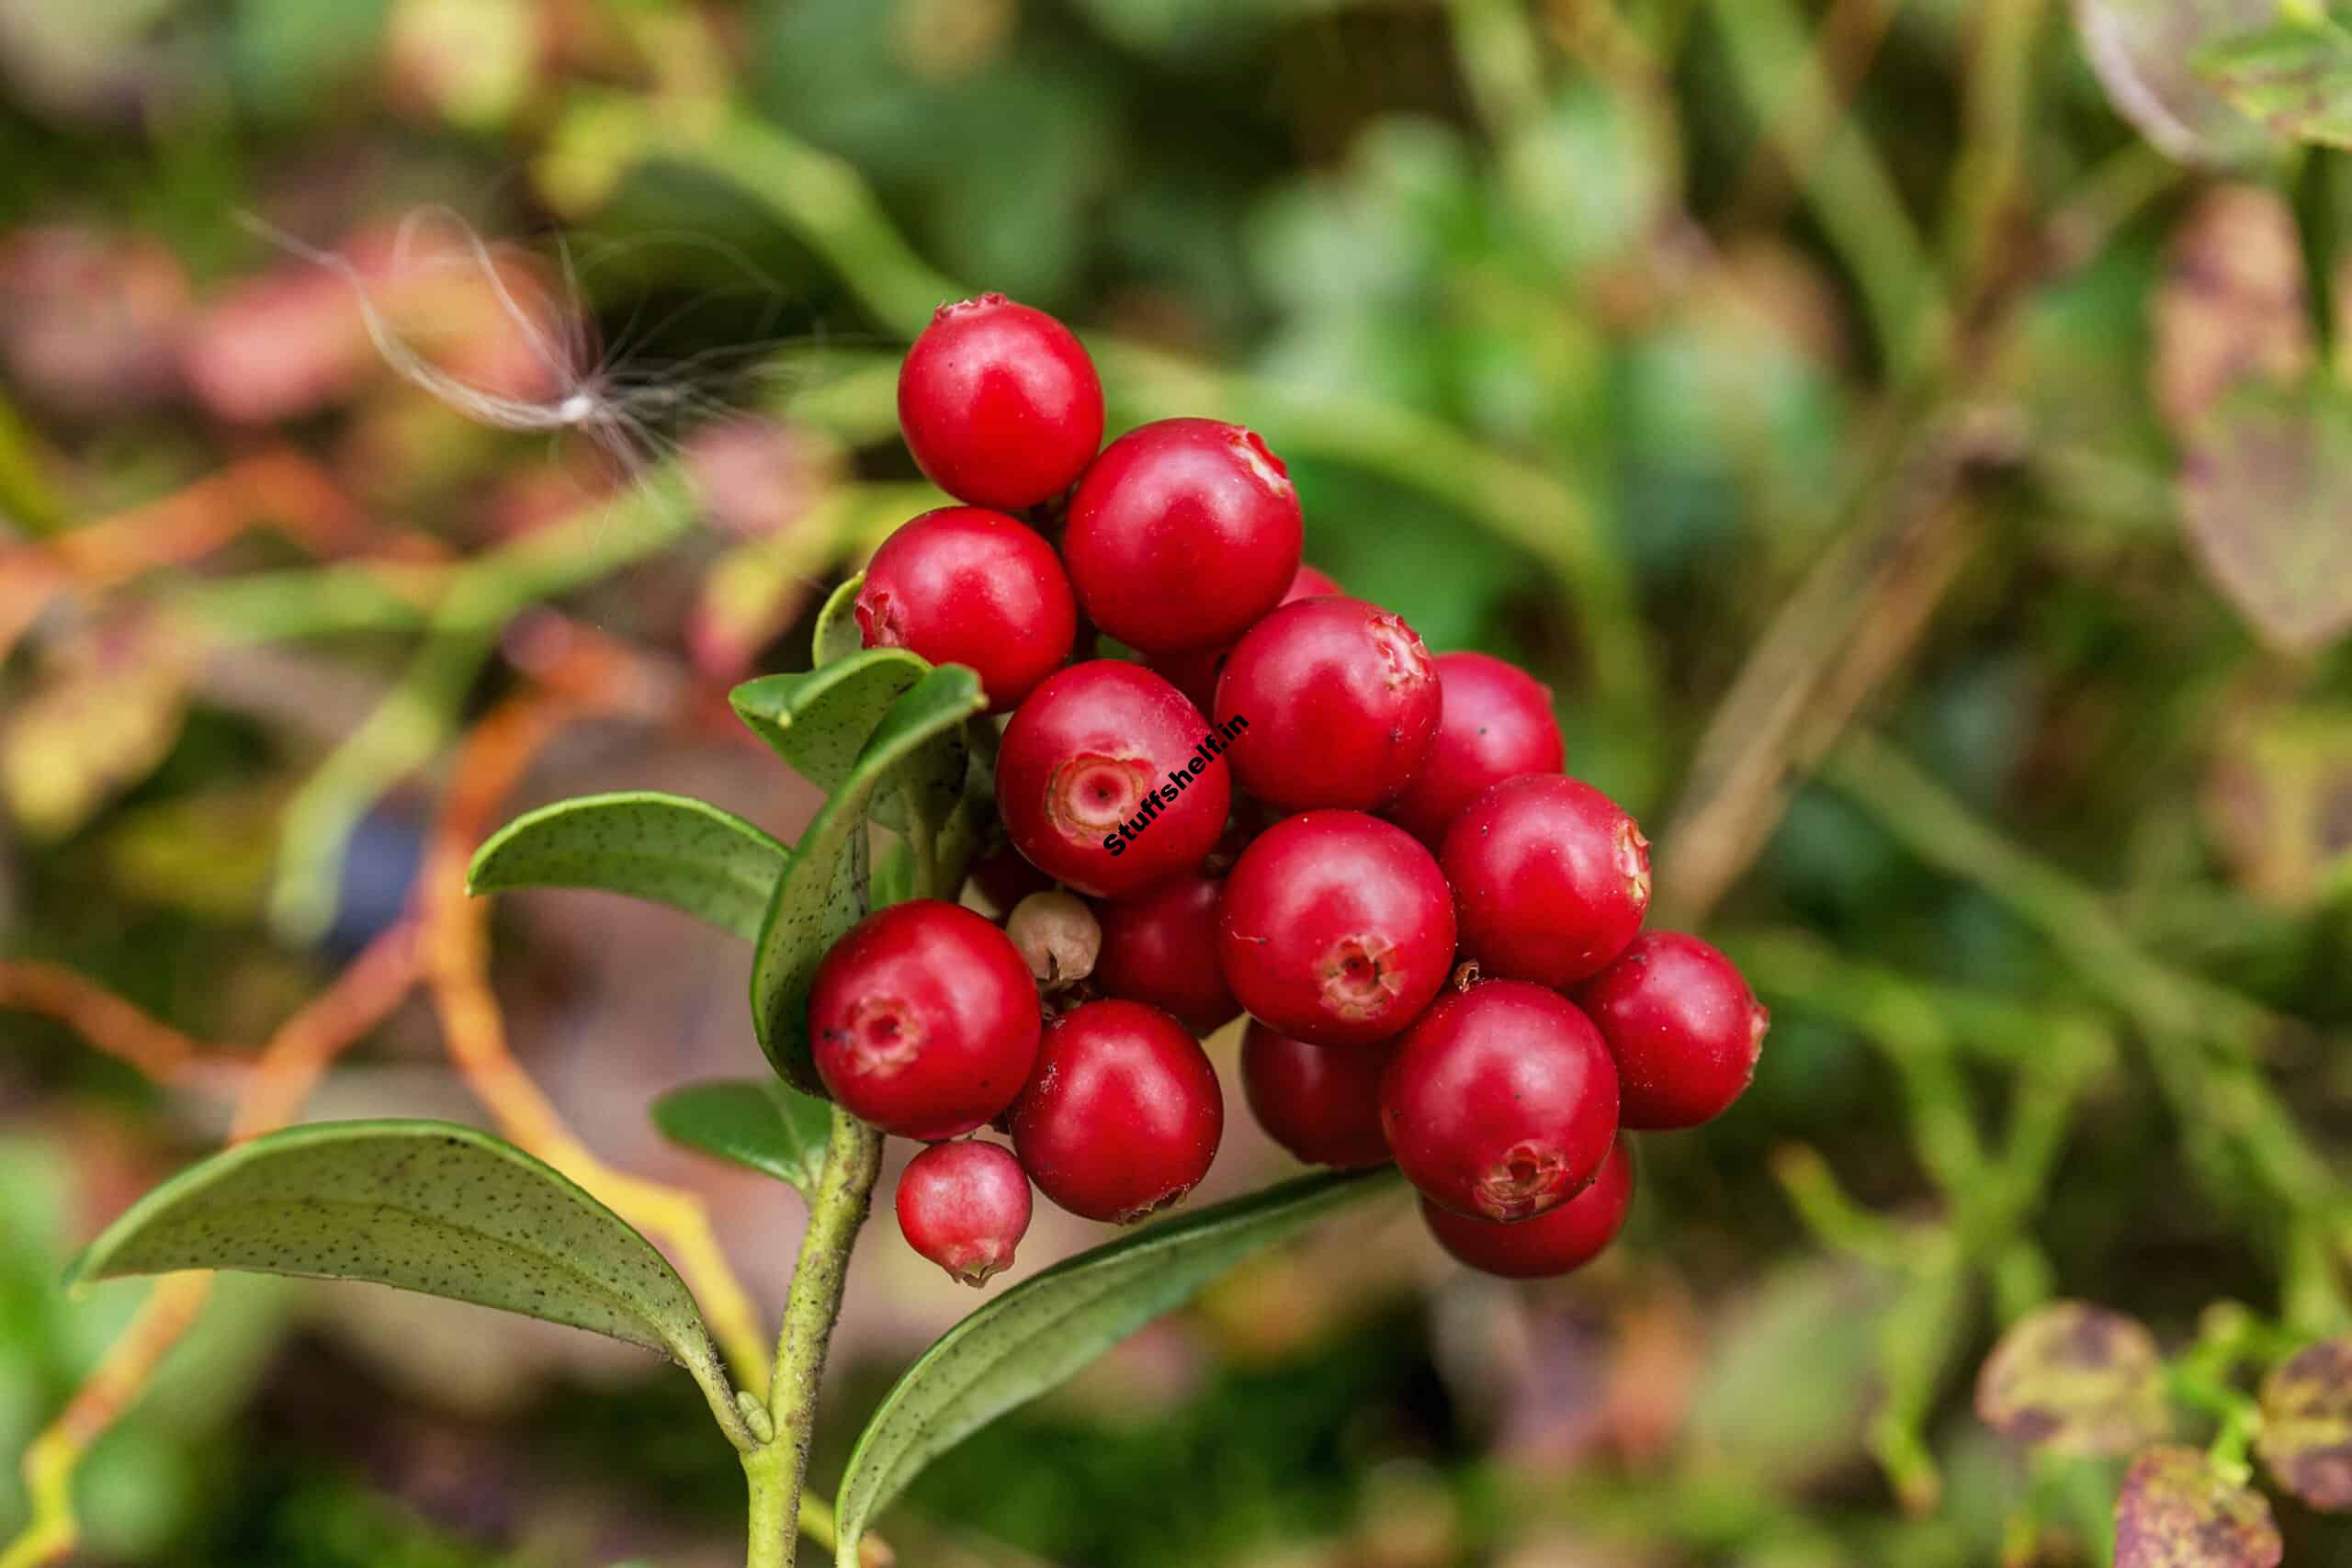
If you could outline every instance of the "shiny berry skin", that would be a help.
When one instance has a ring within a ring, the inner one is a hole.
[[[1226,878],[1218,913],[1218,962],[1227,983],[1249,1013],[1282,1033],[1312,1044],[1333,1047],[1363,1046],[1401,1032],[1430,1002],[1449,977],[1455,946],[1452,899],[1435,859],[1400,828],[1358,812],[1324,809],[1284,818],[1250,842]]]
[[[1114,441],[1088,468],[1070,498],[1062,548],[1080,605],[1102,630],[1148,655],[1228,644],[1280,602],[1298,571],[1303,538],[1302,511],[1284,468],[1255,434],[1236,425],[1187,417],[1142,425]]]
[[[1442,689],[1442,716],[1434,743],[1415,776],[1383,814],[1435,849],[1453,818],[1494,784],[1524,774],[1558,773],[1565,763],[1565,747],[1547,688],[1517,667],[1481,652],[1459,651],[1437,655],[1434,660]]]
[[[1011,1110],[1010,1128],[1022,1164],[1040,1190],[1059,1206],[1084,1218],[1126,1224],[1179,1201],[1207,1173],[1221,1139],[1225,1111],[1215,1070],[1194,1037],[1171,1014],[1124,999],[1083,1004],[1046,1025],[1031,1080]]]
[[[1332,1048],[1306,1043],[1278,1033],[1253,1019],[1245,1033],[1240,1060],[1244,1095],[1256,1119],[1272,1139],[1303,1163],[1358,1169],[1385,1164],[1391,1159],[1379,1120],[1379,1089],[1389,1053],[1383,1047]]]
[[[1163,679],[1133,663],[1104,660],[1076,664],[1047,678],[1016,710],[1001,739],[996,771],[996,802],[1008,836],[1032,863],[1064,885],[1099,897],[1126,897],[1199,865],[1225,830],[1232,784],[1224,758],[1202,748],[1210,728],[1200,713]]]
[[[1037,1051],[1041,1021],[1036,987],[1018,950],[1000,929],[970,910],[939,900],[923,898],[896,905],[868,916],[839,939],[817,967],[808,1015],[816,1068],[827,1089],[845,1110],[888,1134],[929,1141],[949,1139],[984,1124],[1011,1103],[1027,1079]]]
[[[940,308],[902,362],[898,386],[899,418],[906,443],[922,471],[949,495],[973,505],[1014,512],[1050,500],[1069,489],[1097,454],[1103,429],[1103,396],[1093,363],[1073,334],[1052,316],[991,293]]]
[[[1585,1015],[1558,994],[1523,981],[1483,982],[1440,998],[1400,1040],[1380,1090],[1383,1125],[1392,1154],[1408,1179],[1428,1198],[1457,1213],[1496,1221],[1525,1220],[1558,1207],[1597,1176],[1618,1132],[1618,1091],[1615,1069],[1600,1033]]]
[[[1157,656],[1147,660],[1149,667],[1165,676],[1205,713],[1214,708],[1216,682],[1232,649],[1229,644]],[[1286,604],[1304,598],[1337,595],[1341,592],[1337,583],[1315,567],[1302,564],[1279,604]]]
[[[1576,989],[1574,998],[1598,1026],[1619,1068],[1623,1125],[1646,1131],[1697,1126],[1718,1116],[1745,1091],[1752,1078],[1770,1018],[1734,964],[1719,950],[1691,935],[1658,931],[1639,935],[1611,964]]]
[[[1439,728],[1442,702],[1436,665],[1419,638],[1401,618],[1359,599],[1333,596],[1299,600],[1274,611],[1240,637],[1218,681],[1215,711],[1221,721],[1246,720],[1247,729],[1233,744],[1231,760],[1239,786],[1261,800],[1294,810],[1329,806],[1371,810],[1402,792],[1429,753]]]
[[[977,671],[992,712],[1008,712],[1069,657],[1076,632],[1076,605],[1066,576],[1050,545],[1034,530],[1000,512],[967,506],[939,508],[912,519],[891,535],[875,554],[854,602],[854,616],[865,648],[904,648],[934,664],[958,663]]]
[[[1012,1153],[995,1144],[964,1140],[935,1145],[920,1152],[907,1166],[897,1185],[895,1206],[901,1233],[911,1248],[964,1284],[978,1287],[1013,1263],[1015,1249],[1031,1222],[1033,1203],[1029,1179]]]
[[[1637,932],[1649,903],[1651,882],[1647,841],[1632,818],[1599,789],[1563,775],[1534,775],[1507,781],[1490,788],[1456,816],[1442,841],[1439,859],[1454,891],[1462,952],[1487,976],[1562,987],[1596,973],[1622,953]]]
[[[1422,1198],[1419,1203],[1425,1223],[1444,1250],[1464,1266],[1492,1275],[1515,1279],[1555,1277],[1573,1271],[1603,1251],[1621,1230],[1634,1196],[1634,1165],[1627,1139],[1619,1139],[1592,1184],[1563,1204],[1535,1218],[1507,1224],[1459,1215]]]
[[[1183,873],[1132,898],[1098,902],[1093,908],[1102,938],[1092,977],[1095,985],[1106,996],[1148,1004],[1173,1014],[1197,1034],[1206,1034],[1232,1019],[1241,1010],[1218,968],[1216,937],[1220,881],[1196,873]]]

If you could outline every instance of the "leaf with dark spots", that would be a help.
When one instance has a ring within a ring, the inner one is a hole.
[[[656,1125],[672,1143],[778,1178],[808,1197],[815,1193],[830,1136],[831,1112],[824,1103],[773,1080],[700,1083],[675,1089],[656,1101],[652,1113]]]
[[[485,842],[476,853],[469,873],[469,891],[474,894],[526,886],[562,886],[615,892],[674,907],[748,941],[756,938],[768,900],[785,871],[790,852],[772,837],[741,818],[698,800],[648,792],[629,792],[564,800],[520,817]]]
[[[2256,1448],[2262,1461],[2279,1486],[2317,1511],[2352,1512],[2352,1337],[2342,1337],[2311,1346],[2271,1371],[2260,1390],[2262,1422]]]
[[[2061,1302],[2043,1306],[2020,1319],[2003,1336],[1980,1372],[1975,1402],[1979,1416],[2004,1438],[2021,1444],[2076,1455],[2122,1455],[2166,1435],[2161,1361],[2152,1335],[2133,1319],[2079,1302]]]
[[[2223,1478],[2199,1450],[2179,1446],[2162,1446],[2146,1450],[2132,1462],[2117,1504],[2114,1568],[2278,1568],[2284,1546],[2267,1501],[2256,1493]]]

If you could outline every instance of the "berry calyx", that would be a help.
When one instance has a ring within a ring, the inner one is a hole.
[[[1080,606],[1101,629],[1144,653],[1156,655],[1227,644],[1279,603],[1299,569],[1304,528],[1300,506],[1283,465],[1253,432],[1217,421],[1187,418],[1147,423],[1117,438],[1089,466],[1071,496],[1062,549]]]
[[[1012,1265],[1016,1247],[1029,1225],[1033,1208],[1030,1182],[1015,1156],[999,1145],[966,1140],[935,1145],[918,1153],[902,1172],[896,1190],[895,1209],[902,1235],[915,1252],[944,1269],[954,1280],[977,1288]]]
[[[1015,512],[1052,499],[1069,489],[1097,453],[1103,428],[1103,397],[1095,367],[1076,337],[1054,317],[994,293],[940,308],[902,362],[898,386],[899,418],[907,445],[921,470],[949,495],[974,505]]]
[[[1483,974],[1560,987],[1592,976],[1624,950],[1640,928],[1652,891],[1647,841],[1634,820],[1599,789],[1563,775],[1517,777],[1494,785],[1456,816],[1442,840],[1439,860],[1454,892],[1463,956],[1477,961]]]
[[[1197,1034],[1207,1034],[1242,1010],[1218,968],[1216,931],[1221,881],[1197,873],[1182,873],[1133,897],[1097,903],[1094,911],[1102,939],[1092,978],[1105,996],[1144,1003],[1170,1012]]]
[[[1244,721],[1248,728],[1234,743],[1231,757],[1238,785],[1259,798],[1291,810],[1330,806],[1370,810],[1403,791],[1430,750],[1439,726],[1442,701],[1436,667],[1420,639],[1402,618],[1362,600],[1330,596],[1299,600],[1273,611],[1239,639],[1218,681],[1215,712],[1221,723]]]
[[[813,976],[808,1023],[816,1068],[827,1089],[844,1109],[887,1133],[929,1142],[955,1137],[979,1126],[1004,1110],[1025,1083],[1035,1056],[1042,1021],[1035,986],[1021,955],[1002,931],[978,914],[941,900],[922,898],[878,910],[850,929],[827,953]]]
[[[1389,1054],[1383,1047],[1331,1048],[1306,1043],[1279,1033],[1253,1019],[1244,1035],[1240,1068],[1246,1099],[1256,1119],[1272,1139],[1300,1161],[1340,1168],[1362,1168],[1387,1163],[1390,1157],[1379,1118],[1379,1089]]]
[[[1577,989],[1574,998],[1598,1026],[1619,1068],[1623,1125],[1645,1131],[1699,1126],[1721,1114],[1745,1091],[1752,1078],[1770,1018],[1731,961],[1711,944],[1685,933],[1659,931],[1640,934],[1612,963]]]
[[[967,506],[939,508],[912,519],[891,535],[875,554],[854,602],[854,615],[865,648],[903,647],[934,664],[962,663],[978,672],[991,712],[1008,712],[1069,657],[1076,632],[1076,605],[1066,576],[1050,545],[1032,529],[1000,512]]]
[[[1216,682],[1230,654],[1232,645],[1227,644],[1150,657],[1148,666],[1167,678],[1205,713],[1214,709]],[[1336,582],[1313,566],[1301,564],[1277,606],[1306,598],[1338,595],[1341,591]]]
[[[1250,843],[1227,876],[1218,909],[1217,955],[1226,981],[1247,1011],[1280,1032],[1318,1046],[1363,1045],[1397,1034],[1436,998],[1453,967],[1455,932],[1452,898],[1436,860],[1402,829],[1359,812],[1323,809],[1284,818]]]
[[[1096,967],[1103,936],[1093,913],[1080,897],[1059,890],[1030,894],[1014,908],[1004,928],[1041,987],[1050,991],[1062,989],[1087,979]]]
[[[1507,1279],[1551,1278],[1573,1271],[1603,1251],[1621,1231],[1634,1195],[1634,1165],[1627,1140],[1619,1139],[1591,1186],[1546,1213],[1511,1224],[1463,1216],[1423,1198],[1419,1204],[1425,1223],[1444,1250],[1466,1267]]]
[[[1399,1168],[1424,1196],[1456,1213],[1499,1222],[1528,1220],[1565,1203],[1595,1179],[1618,1133],[1618,1091],[1615,1069],[1599,1031],[1577,1009],[1555,993],[1524,981],[1488,981],[1442,998],[1403,1036],[1383,1078],[1381,1100],[1384,1132]]]
[[[1136,664],[1102,659],[1073,665],[1047,678],[1016,710],[1001,739],[996,770],[996,800],[1008,836],[1032,863],[1062,884],[1097,897],[1125,897],[1198,865],[1224,831],[1232,785],[1223,756],[1203,750],[1210,727],[1199,712],[1163,679]]]
[[[1180,1201],[1208,1171],[1222,1136],[1223,1103],[1215,1071],[1198,1043],[1175,1017],[1155,1009],[1120,999],[1084,1003],[1046,1025],[1031,1079],[1011,1110],[1010,1129],[1022,1164],[1041,1191],[1060,1207],[1084,1218],[1126,1224]]]
[[[1516,666],[1481,652],[1458,651],[1437,655],[1434,661],[1442,691],[1442,715],[1435,739],[1417,773],[1384,814],[1434,849],[1455,816],[1491,785],[1519,775],[1557,773],[1565,762],[1565,748],[1547,688]]]

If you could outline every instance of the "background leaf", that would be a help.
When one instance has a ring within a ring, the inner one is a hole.
[[[2180,477],[2180,504],[2190,545],[2214,583],[2269,643],[2290,653],[2316,653],[2352,628],[2352,395],[2316,385],[2301,394],[2243,395],[2219,408],[2192,438]]]
[[[786,1081],[812,1094],[822,1094],[808,1049],[805,1012],[808,987],[822,954],[863,915],[866,903],[863,876],[867,818],[877,797],[928,745],[949,736],[986,705],[976,674],[959,665],[933,669],[889,709],[847,774],[805,832],[786,875],[778,884],[761,932],[752,979],[752,1017],[763,1048]]]
[[[1985,1423],[2010,1441],[2074,1455],[2122,1455],[2163,1438],[2167,1432],[2161,1359],[2152,1334],[2131,1317],[2078,1302],[2055,1302],[2029,1313],[2004,1334],[1981,1371],[1976,1395],[1977,1413]]]
[[[790,851],[751,823],[699,800],[648,792],[630,792],[568,799],[520,817],[481,846],[469,871],[469,891],[476,895],[521,886],[569,886],[615,892],[673,906],[748,941],[756,940],[767,904],[788,863]]]
[[[2117,1506],[2114,1568],[2278,1568],[2284,1548],[2267,1501],[2255,1492],[2225,1481],[2197,1449],[2165,1445],[2142,1453],[2130,1467]]]
[[[2233,107],[2196,69],[2195,61],[2207,46],[2273,22],[2278,0],[2075,0],[2075,12],[2085,51],[2115,108],[2157,148],[2177,160],[2208,165],[2240,165],[2264,158],[2275,146],[2267,130]]]
[[[2235,107],[2282,137],[2338,147],[2352,147],[2352,31],[2333,21],[2289,21],[2208,46],[2197,57],[2196,67]]]
[[[2263,1462],[2279,1485],[2314,1509],[2330,1512],[2352,1511],[2352,1337],[2339,1337],[2311,1346],[2271,1371],[2260,1390],[2262,1423],[2256,1447]]]
[[[937,1341],[899,1380],[869,1421],[852,1453],[837,1500],[840,1564],[849,1568],[859,1562],[859,1540],[876,1513],[900,1493],[928,1461],[989,1421],[1060,1383],[1118,1341],[1188,1298],[1226,1269],[1344,1205],[1393,1189],[1393,1171],[1309,1177],[1159,1224],[1060,1263],[987,1303]]]
[[[674,1144],[775,1177],[809,1197],[818,1182],[830,1134],[831,1112],[827,1105],[772,1079],[693,1084],[669,1092],[656,1101],[651,1111],[658,1129]]]

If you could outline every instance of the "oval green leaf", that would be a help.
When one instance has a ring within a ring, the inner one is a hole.
[[[864,746],[890,706],[916,685],[930,667],[922,659],[900,649],[861,649],[808,671],[759,677],[731,690],[729,703],[744,723],[794,770],[829,794],[847,778]]]
[[[2352,28],[2324,17],[2283,20],[2252,32],[2227,38],[2202,50],[2194,62],[2200,74],[2239,110],[2285,138],[2340,148],[2352,147]]]
[[[729,1381],[694,1299],[660,1251],[620,1218],[558,1171],[491,1134],[461,1125],[426,1120],[314,1123],[266,1135],[207,1159],[149,1192],[104,1232],[73,1265],[70,1282],[203,1269],[370,1282],[521,1314],[667,1353],[695,1375],[724,1427],[738,1427]]]
[[[849,577],[831,592],[817,616],[812,639],[812,663],[820,667],[849,656],[864,647],[862,634],[855,622],[854,613],[855,600],[864,584],[866,574],[861,571]]]
[[[865,1529],[931,1460],[998,1416],[1057,1385],[1120,1340],[1193,1295],[1217,1275],[1345,1205],[1394,1188],[1394,1170],[1308,1177],[1159,1224],[1056,1265],[989,1302],[934,1343],[897,1382],[866,1426],[853,1451],[837,1499],[838,1563],[854,1568]]]
[[[927,773],[940,740],[954,741],[965,720],[986,705],[976,674],[965,667],[949,665],[932,670],[888,710],[851,769],[803,835],[784,878],[777,885],[758,940],[751,987],[753,1023],[764,1052],[787,1082],[810,1094],[823,1095],[808,1046],[805,1013],[808,988],[820,959],[868,908],[865,872],[868,814],[886,786],[895,787],[910,769]]]
[[[806,1197],[815,1192],[829,1139],[831,1112],[827,1105],[772,1079],[762,1081],[727,1081],[690,1085],[663,1095],[652,1107],[653,1121],[664,1136],[682,1146],[770,1175],[793,1186]]]
[[[522,886],[567,886],[610,891],[670,905],[748,941],[756,940],[767,904],[788,863],[789,851],[763,830],[726,811],[694,799],[648,792],[628,792],[563,800],[517,818],[481,846],[469,871],[469,891],[474,895]]]

